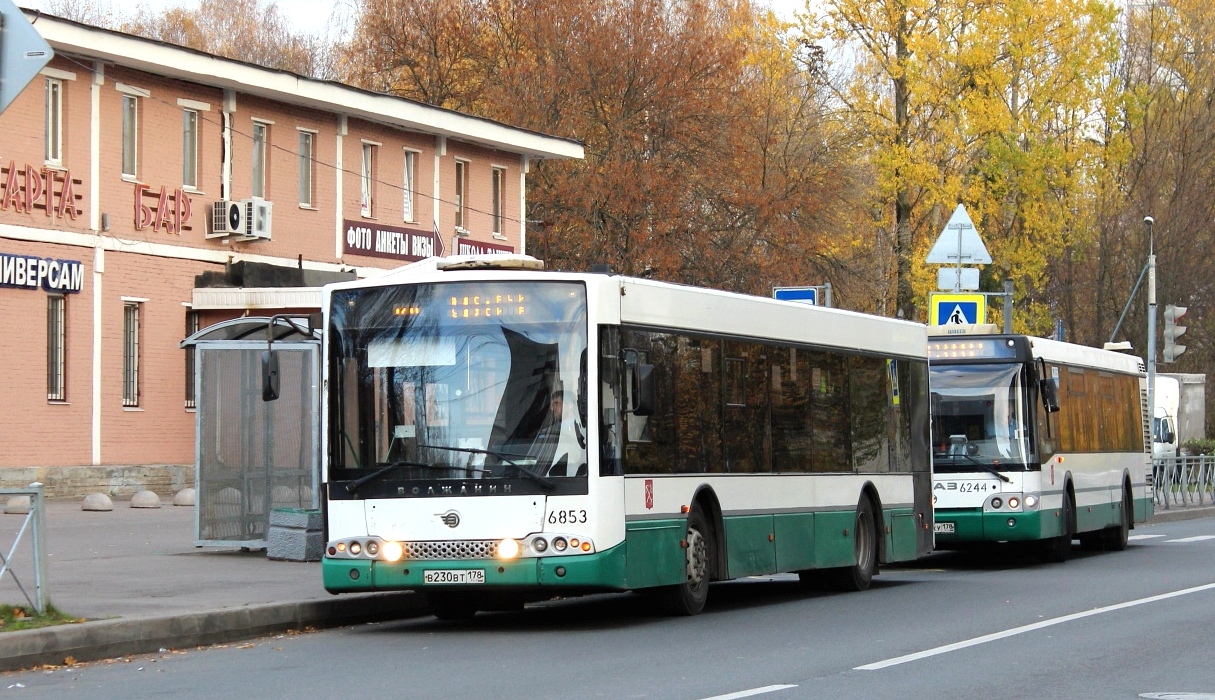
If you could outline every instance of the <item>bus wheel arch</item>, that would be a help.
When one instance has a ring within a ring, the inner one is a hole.
[[[707,600],[710,582],[716,578],[721,566],[721,518],[720,507],[712,493],[705,489],[696,495],[689,507],[684,543],[685,559],[685,579],[680,583],[666,587],[662,592],[662,606],[669,614],[687,616],[699,614],[703,609]]]
[[[1074,487],[1070,473],[1064,474],[1063,502],[1058,516],[1061,520],[1062,534],[1039,542],[1041,560],[1052,563],[1063,563],[1069,558],[1071,550],[1071,543],[1076,535],[1076,503]]]
[[[868,498],[872,509],[874,529],[876,536],[876,556],[874,574],[878,573],[878,564],[888,563],[887,554],[887,527],[885,521],[881,498],[878,494],[876,486],[871,482],[866,482],[861,491],[861,498]]]
[[[712,580],[724,580],[730,577],[727,570],[726,541],[725,532],[721,507],[715,493],[710,486],[702,486],[693,497],[691,507],[695,508],[699,507],[704,513],[712,533],[712,538],[714,546],[714,555],[710,563],[711,567],[710,574]]]
[[[880,527],[881,520],[880,509],[875,492],[868,486],[861,491],[855,513],[853,543],[856,554],[856,561],[853,565],[824,570],[824,579],[830,589],[840,591],[861,591],[869,589],[873,577],[877,574],[884,529]]]

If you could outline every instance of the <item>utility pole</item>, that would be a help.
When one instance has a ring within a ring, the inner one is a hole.
[[[1155,395],[1154,383],[1156,371],[1156,270],[1154,250],[1154,219],[1150,216],[1144,216],[1144,222],[1147,229],[1149,244],[1148,267],[1148,325],[1147,350],[1148,415],[1149,434],[1154,433]]]

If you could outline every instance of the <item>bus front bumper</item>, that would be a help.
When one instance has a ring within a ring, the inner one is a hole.
[[[591,590],[623,590],[625,578],[624,545],[592,554],[501,560],[404,560],[396,562],[326,557],[322,558],[322,573],[324,588],[331,593],[386,591],[460,589],[490,589],[567,588]]]
[[[1059,533],[1044,531],[1043,521],[1052,511],[1004,512],[984,512],[981,508],[969,509],[938,509],[935,513],[935,540],[938,547],[946,547],[951,544],[1010,541],[1032,541],[1054,536]]]

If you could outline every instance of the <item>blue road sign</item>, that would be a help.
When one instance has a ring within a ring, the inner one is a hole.
[[[4,110],[37,75],[53,56],[53,51],[12,0],[0,0],[0,113]]]
[[[779,300],[794,301],[813,305],[817,305],[818,301],[818,287],[786,287],[782,288],[775,288],[773,292],[773,297]]]
[[[981,293],[933,293],[930,298],[930,323],[941,326],[950,325],[964,325],[985,323],[986,313],[986,297]]]
[[[938,305],[938,315],[936,321],[937,325],[975,324],[978,316],[978,306],[976,302],[955,301]]]

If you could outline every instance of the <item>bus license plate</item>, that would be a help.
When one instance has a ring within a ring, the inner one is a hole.
[[[934,525],[934,533],[955,534],[955,523],[951,522],[936,522]]]
[[[485,573],[483,569],[474,569],[472,570],[424,570],[423,575],[423,584],[485,584]]]

